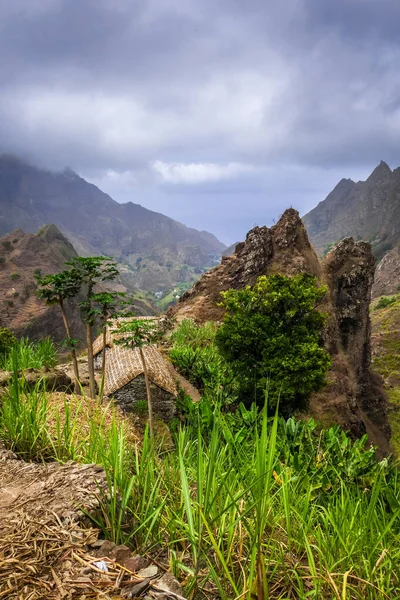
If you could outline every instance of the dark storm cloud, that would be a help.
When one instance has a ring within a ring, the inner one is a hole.
[[[400,46],[399,41],[400,3],[396,0],[286,0],[280,3],[263,0],[125,0],[0,0],[0,150],[17,153],[52,169],[68,165],[100,185],[117,199],[136,201],[199,227],[213,229],[229,242],[242,236],[254,222],[268,222],[289,204],[305,211],[325,196],[340,177],[362,178],[382,158],[395,166],[400,163]]]

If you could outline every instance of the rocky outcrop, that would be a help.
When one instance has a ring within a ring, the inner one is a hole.
[[[324,335],[324,343],[332,358],[332,367],[325,389],[311,398],[310,414],[326,425],[337,423],[357,438],[367,432],[372,442],[378,444],[384,453],[389,452],[390,429],[387,420],[386,400],[380,379],[370,369],[371,356],[369,307],[375,267],[370,243],[356,242],[351,238],[344,239],[332,249],[324,261],[320,263],[310,243],[304,226],[296,210],[288,209],[273,228],[256,227],[247,234],[246,241],[237,245],[232,257],[224,257],[220,265],[204,275],[190,292],[186,293],[169,313],[179,321],[185,318],[192,318],[201,323],[210,320],[222,320],[224,311],[220,304],[222,291],[232,288],[239,289],[247,285],[253,285],[259,276],[278,272],[289,276],[302,272],[313,274],[322,283],[329,287],[322,309],[329,314]]]
[[[72,381],[68,374],[61,368],[48,369],[45,368],[41,369],[26,369],[23,374],[20,372],[21,378],[20,380],[22,385],[28,390],[32,390],[38,386],[50,392],[59,392],[72,393],[74,390],[74,386]],[[8,387],[12,378],[12,372],[0,371],[0,388]]]
[[[208,320],[220,320],[223,315],[223,309],[218,305],[221,301],[221,292],[232,288],[238,289],[247,285],[253,285],[260,275],[278,272],[291,275],[301,272],[309,272],[320,278],[321,274],[321,267],[317,257],[308,239],[306,231],[297,211],[289,208],[282,216],[278,223],[273,228],[261,227],[255,227],[247,234],[245,242],[237,244],[235,252],[232,256],[222,258],[221,264],[204,274],[191,290],[182,295],[178,304],[169,310],[169,314],[179,320],[186,318],[193,318],[198,322],[202,323]]]
[[[357,437],[368,433],[370,440],[380,448],[382,453],[390,453],[389,441],[391,434],[387,416],[387,403],[381,379],[370,369],[371,361],[371,328],[369,308],[375,268],[375,263],[370,244],[365,242],[356,242],[351,238],[346,238],[336,245],[323,262],[323,280],[328,286],[327,310],[329,315],[325,332],[325,345],[332,357],[333,365],[329,375],[329,384],[322,392],[315,394],[311,400],[311,410],[314,416],[326,424],[337,423]]]

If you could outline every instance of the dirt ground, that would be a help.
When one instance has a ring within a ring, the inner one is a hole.
[[[134,555],[130,549],[99,539],[99,530],[90,526],[90,521],[80,509],[90,512],[98,508],[96,493],[105,480],[102,468],[95,465],[62,464],[54,463],[42,464],[28,463],[17,459],[13,453],[0,447],[0,598],[15,600],[61,599],[66,600],[97,598],[112,600],[144,596],[151,598],[178,600],[182,598],[183,593],[178,583],[162,564],[154,565],[150,559]]]

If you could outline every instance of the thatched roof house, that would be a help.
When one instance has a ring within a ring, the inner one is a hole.
[[[139,349],[134,349],[124,348],[120,346],[114,346],[111,352],[107,353],[105,385],[104,390],[105,395],[109,396],[113,394],[129,383],[133,379],[143,374],[143,368],[140,356]],[[175,396],[177,395],[177,389],[164,358],[155,346],[144,346],[143,352],[150,381],[154,384]]]
[[[143,367],[138,349],[125,348],[113,343],[118,334],[111,334],[112,329],[117,328],[113,325],[107,329],[106,340],[106,365],[104,387],[104,394],[112,398],[124,411],[129,412],[135,411],[135,405],[141,401],[146,401],[146,390]],[[178,392],[177,386],[166,361],[155,345],[142,347],[150,382],[153,409],[154,413],[165,420],[169,420],[175,415],[176,409],[175,404]],[[95,341],[93,345],[94,363],[96,369],[100,370],[102,365],[103,336],[101,335]]]
[[[133,321],[133,317],[121,317],[112,320],[111,325],[106,327],[106,347],[110,348],[114,346],[114,340],[119,339],[124,337],[124,334],[112,333],[113,331],[118,329],[119,325],[125,322]],[[93,343],[93,356],[96,357],[103,349],[103,333],[97,337]],[[157,327],[161,317],[145,316],[136,319],[139,320],[147,320],[155,322],[155,327]]]

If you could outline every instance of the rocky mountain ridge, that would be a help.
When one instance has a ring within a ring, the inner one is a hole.
[[[320,255],[327,252],[331,246],[341,239],[351,236],[359,240],[363,239],[371,242],[375,256],[380,258],[400,241],[400,167],[392,170],[383,160],[374,170],[366,181],[355,182],[350,179],[342,179],[330,194],[303,218],[310,240]]]
[[[349,238],[342,241],[330,252],[324,261],[320,262],[310,242],[304,225],[297,211],[289,208],[274,227],[256,227],[247,234],[245,242],[238,244],[232,257],[223,257],[221,264],[202,276],[189,293],[183,295],[178,304],[169,311],[170,316],[180,320],[192,318],[201,324],[209,320],[220,321],[223,317],[224,311],[220,304],[221,292],[230,288],[239,289],[256,281],[259,276],[278,272],[286,275],[307,272],[315,276],[320,282],[328,285],[328,292],[322,309],[329,314],[324,336],[324,345],[331,355],[333,362],[326,388],[312,397],[310,405],[310,414],[326,425],[337,423],[357,437],[367,432],[373,442],[379,444],[383,452],[389,452],[390,429],[387,419],[386,399],[380,378],[371,371],[370,325],[369,306],[375,266],[370,244]]]
[[[194,280],[205,268],[209,268],[220,256],[225,247],[211,234],[190,228],[170,218],[133,203],[120,204],[69,169],[58,173],[43,170],[28,164],[17,158],[3,155],[0,159],[0,236],[19,228],[31,234],[49,223],[54,223],[67,237],[80,255],[103,254],[112,256],[119,262],[126,265],[131,269],[134,282],[137,287],[152,291],[169,288],[178,282]]]

